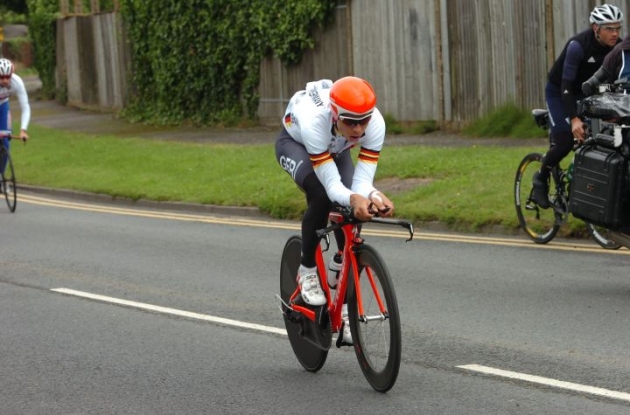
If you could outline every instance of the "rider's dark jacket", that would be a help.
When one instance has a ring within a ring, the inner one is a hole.
[[[604,60],[602,68],[608,76],[608,82],[611,83],[617,80],[625,77],[630,79],[630,35],[627,35],[622,42],[617,44]]]
[[[552,67],[548,75],[548,82],[553,86],[557,87],[561,94],[565,108],[570,118],[577,116],[577,111],[576,104],[577,100],[584,97],[581,89],[582,83],[586,81],[599,69],[603,62],[605,57],[613,48],[601,44],[596,38],[593,28],[590,28],[575,35],[568,41],[560,55]]]

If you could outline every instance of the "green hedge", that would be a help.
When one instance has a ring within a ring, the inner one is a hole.
[[[29,10],[28,17],[29,35],[33,42],[34,65],[42,82],[42,97],[46,99],[50,98],[54,98],[56,90],[55,79],[56,53],[56,23],[58,4],[58,0],[27,0],[28,10]]]
[[[125,22],[132,51],[132,100],[125,112],[128,116],[157,123],[180,123],[186,121],[201,124],[224,122],[247,117],[254,118],[257,112],[260,63],[265,56],[276,55],[285,64],[298,64],[305,49],[314,47],[313,29],[324,26],[332,21],[337,0],[165,0],[156,1],[135,0],[121,0],[121,13]],[[33,41],[34,64],[42,81],[42,94],[44,98],[52,98],[57,94],[55,82],[56,50],[56,22],[59,4],[58,0],[27,0],[29,33]],[[101,10],[110,9],[112,0],[101,0]]]
[[[260,63],[264,57],[273,54],[287,64],[300,62],[303,51],[314,46],[313,28],[329,23],[334,15],[337,0],[167,0],[157,1],[135,0],[121,0],[122,15],[125,21],[132,50],[134,96],[125,113],[144,120],[162,123],[178,123],[187,120],[197,123],[217,123],[245,116],[253,118],[257,111],[259,98],[256,92],[259,81]]]

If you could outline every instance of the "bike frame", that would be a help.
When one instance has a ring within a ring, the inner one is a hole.
[[[327,299],[327,307],[331,321],[331,331],[337,333],[341,330],[342,322],[342,309],[348,288],[349,278],[349,270],[352,269],[354,280],[354,289],[357,300],[359,315],[363,319],[365,319],[359,279],[359,268],[355,254],[358,246],[363,243],[360,233],[359,224],[346,223],[340,227],[344,234],[344,242],[342,266],[336,289],[334,299],[326,282],[327,270],[324,261],[322,247],[318,245],[316,253],[316,262],[321,284]],[[381,314],[385,316],[388,314],[375,284],[372,272],[368,268],[367,276],[378,303]],[[293,304],[293,309],[312,321],[316,319],[316,312],[311,308]],[[331,212],[329,216],[330,221],[335,224],[343,223],[344,218],[340,213]],[[291,298],[291,304],[300,292],[299,286]]]

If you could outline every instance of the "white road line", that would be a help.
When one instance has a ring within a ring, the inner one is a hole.
[[[63,294],[86,298],[107,303],[115,304],[161,313],[179,316],[199,320],[207,321],[223,325],[236,327],[259,331],[276,334],[287,335],[286,330],[273,327],[250,323],[186,311],[127,300],[95,294],[64,288],[56,288],[51,291]]]
[[[626,401],[630,401],[630,394],[596,387],[557,380],[543,377],[505,370],[475,364],[457,366],[457,368],[507,378],[520,380],[538,384],[585,393],[595,395]]]
[[[64,288],[55,288],[49,290],[58,293],[85,298],[107,303],[121,305],[144,310],[199,320],[212,322],[218,324],[283,335],[287,335],[286,330],[273,327],[250,323],[197,313],[132,301]],[[474,364],[455,366],[460,369],[506,378],[514,379],[558,388],[616,399],[630,402],[630,393],[621,392],[548,378]]]

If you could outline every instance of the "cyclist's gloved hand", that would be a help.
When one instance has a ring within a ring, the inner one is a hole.
[[[599,85],[610,78],[610,77],[606,70],[602,66],[586,81],[582,85],[582,92],[587,96],[595,94],[598,90]]]

